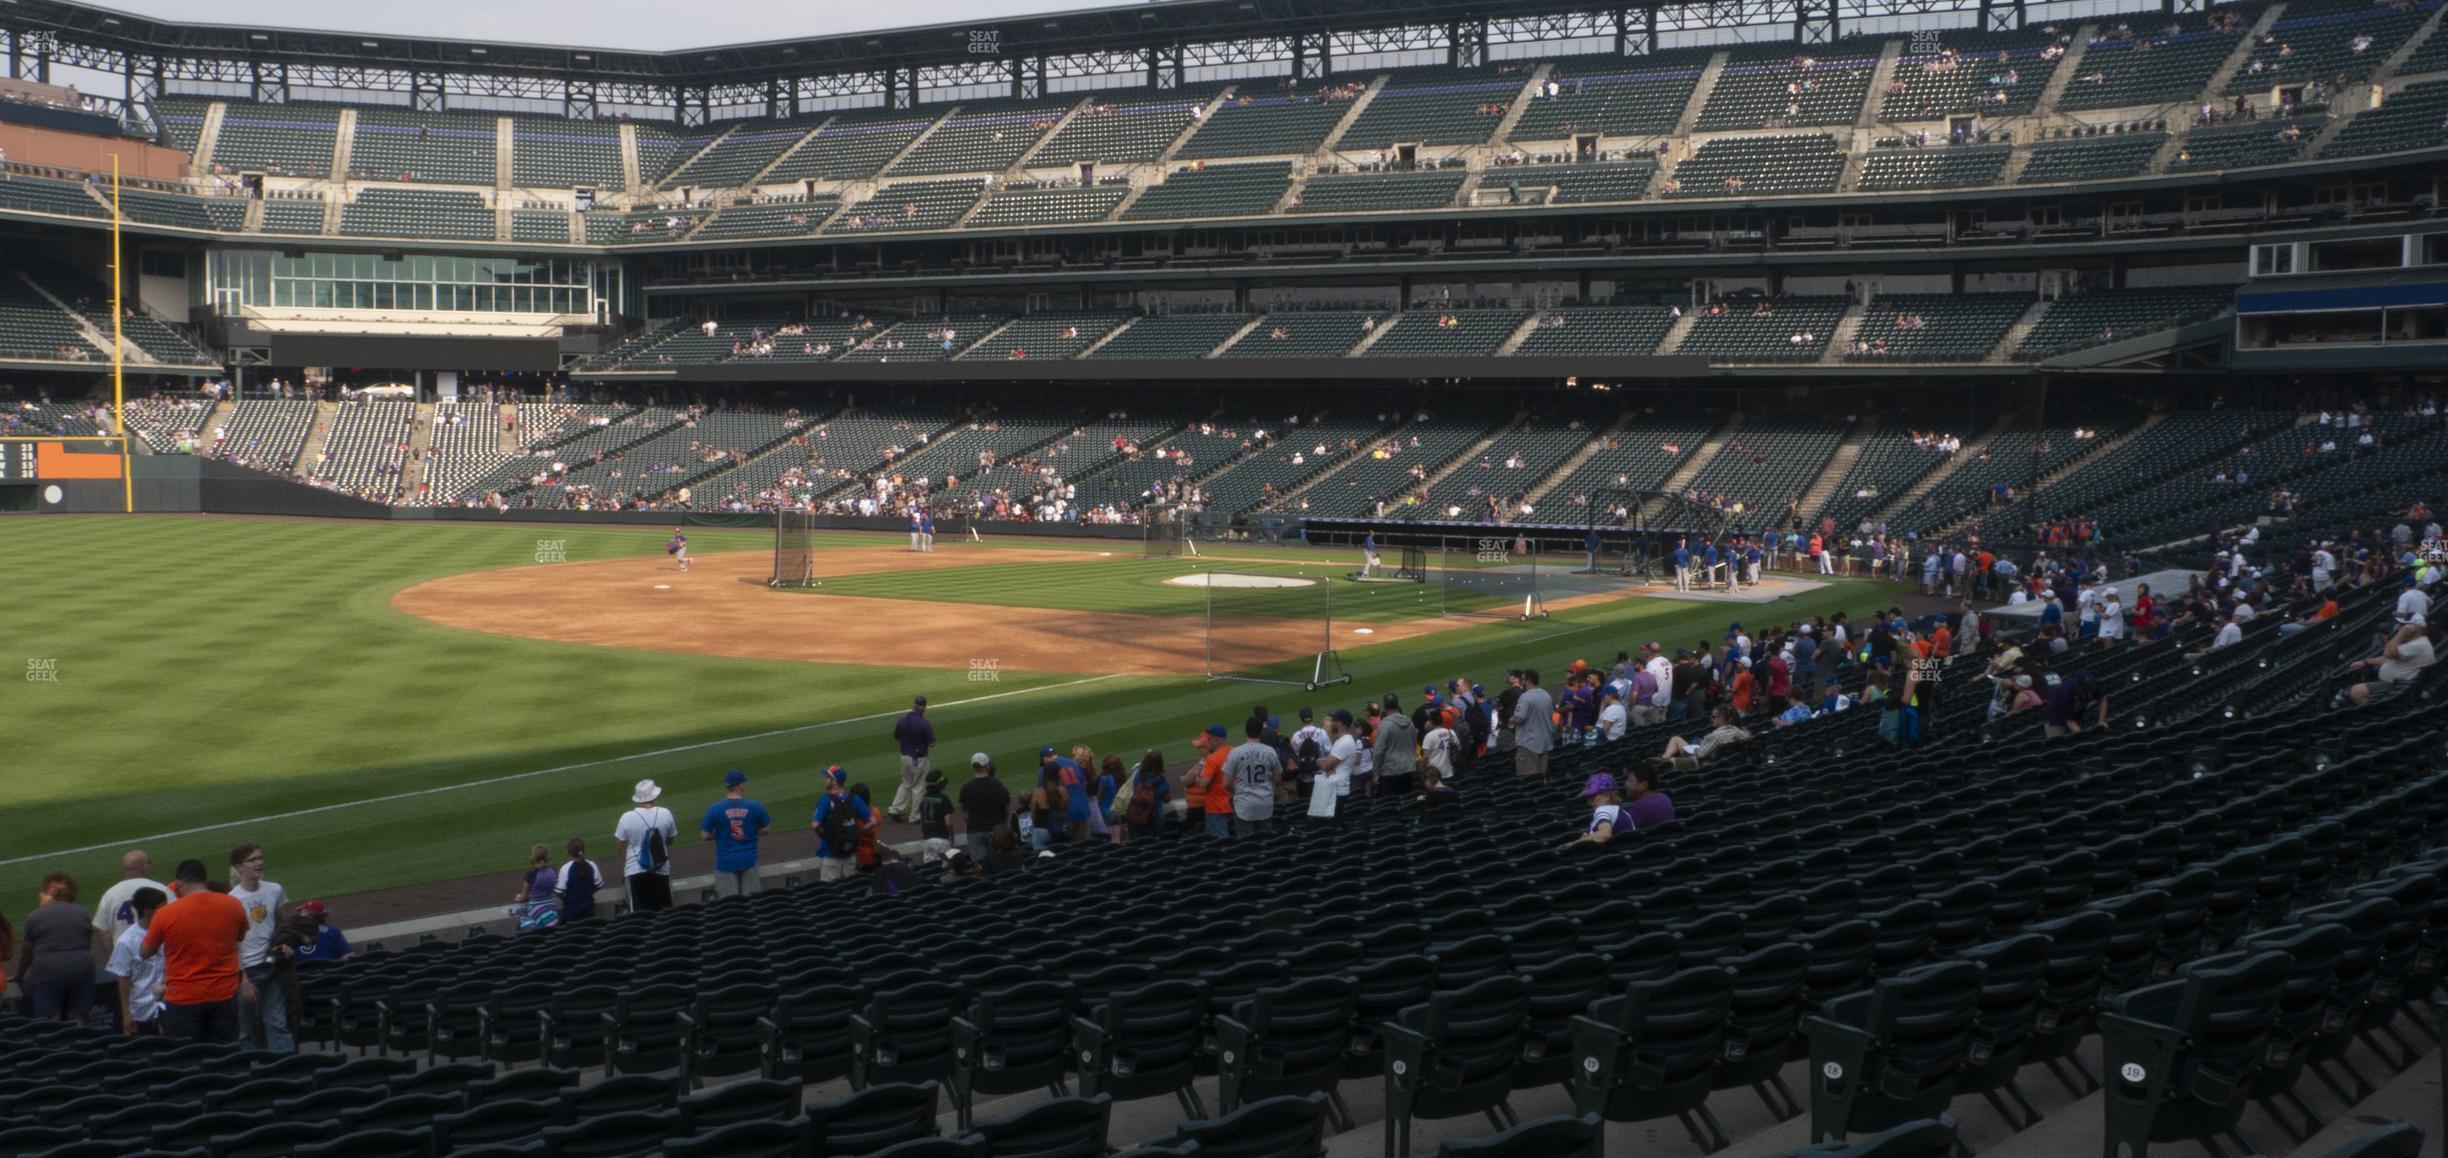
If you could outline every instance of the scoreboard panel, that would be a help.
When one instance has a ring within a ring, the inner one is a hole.
[[[0,442],[0,482],[23,482],[32,481],[39,477],[39,444],[31,441]]]

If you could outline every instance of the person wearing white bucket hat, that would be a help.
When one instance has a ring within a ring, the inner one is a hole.
[[[633,807],[619,820],[614,835],[622,844],[625,876],[632,912],[666,909],[672,907],[670,851],[678,833],[673,813],[655,803],[662,791],[651,778],[636,783],[632,797]]]

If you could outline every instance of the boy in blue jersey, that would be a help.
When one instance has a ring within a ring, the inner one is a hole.
[[[701,823],[701,836],[716,843],[715,887],[719,896],[753,895],[761,890],[758,868],[759,837],[770,831],[771,821],[767,810],[759,803],[744,797],[744,786],[749,779],[743,771],[735,769],[725,774],[726,796],[709,807]]]

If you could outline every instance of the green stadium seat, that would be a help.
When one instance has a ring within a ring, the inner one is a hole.
[[[1832,137],[1822,134],[1786,136],[1717,138],[1707,142],[1677,165],[1664,193],[1669,198],[1748,196],[1835,192],[1843,173],[1846,158]]]
[[[1290,164],[1277,162],[1210,165],[1200,162],[1174,169],[1159,183],[1148,186],[1123,214],[1123,220],[1145,220],[1264,215],[1270,212],[1292,185]]]
[[[1877,42],[1848,41],[1840,45],[1807,48],[1771,44],[1733,48],[1695,127],[1701,132],[1852,124],[1860,113],[1880,52]]]

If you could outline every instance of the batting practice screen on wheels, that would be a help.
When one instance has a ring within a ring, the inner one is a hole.
[[[813,516],[804,512],[784,510],[777,512],[776,535],[773,572],[770,582],[772,586],[807,586],[813,582],[812,557]]]

